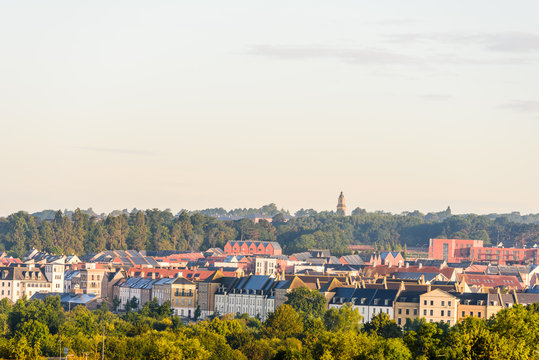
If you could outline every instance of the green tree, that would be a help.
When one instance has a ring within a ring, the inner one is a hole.
[[[326,308],[326,299],[321,293],[315,290],[311,290],[305,287],[301,287],[294,289],[286,295],[287,299],[286,303],[296,310],[304,319],[311,317],[322,317]]]
[[[381,312],[372,317],[371,322],[365,323],[364,330],[367,332],[376,334],[385,338],[393,338],[402,337],[402,331],[400,327],[394,322],[396,321],[391,320],[388,314]]]
[[[298,336],[303,330],[303,324],[299,315],[293,307],[287,304],[283,304],[274,311],[263,324],[262,333],[265,337],[272,338],[287,339],[285,338]]]
[[[328,331],[340,331],[338,330],[347,331],[360,331],[362,317],[359,313],[357,308],[355,309],[352,308],[351,304],[346,304],[336,309],[331,309],[327,311],[324,315],[324,324]]]

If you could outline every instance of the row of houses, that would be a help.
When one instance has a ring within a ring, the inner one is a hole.
[[[334,294],[329,301],[328,308],[338,308],[348,303],[362,315],[364,323],[370,321],[376,314],[385,313],[399,325],[403,326],[409,321],[422,318],[429,322],[444,322],[451,326],[456,324],[458,320],[470,316],[486,320],[499,311],[517,304],[527,305],[539,302],[539,294],[510,292],[506,294],[499,292],[493,294],[489,293],[466,293],[448,292],[437,288],[424,291],[415,291],[383,289],[369,289],[343,287],[334,289]]]

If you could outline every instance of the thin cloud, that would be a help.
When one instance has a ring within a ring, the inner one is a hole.
[[[511,32],[505,33],[462,34],[438,33],[420,33],[398,34],[385,35],[386,41],[404,43],[423,42],[453,43],[464,44],[479,45],[488,50],[500,52],[517,53],[539,51],[539,34],[533,33]]]
[[[516,100],[502,105],[499,107],[503,108],[520,112],[525,113],[534,113],[539,112],[539,101]]]
[[[291,60],[298,59],[334,59],[350,63],[370,65],[417,65],[421,63],[420,59],[397,53],[390,52],[382,49],[370,48],[358,49],[335,48],[320,46],[283,46],[261,45],[253,45],[248,48],[246,53],[250,55],[260,56],[279,59],[287,59]]]
[[[93,147],[79,146],[75,146],[74,149],[95,152],[99,152],[117,154],[135,155],[140,156],[156,156],[157,154],[153,152],[149,151],[141,150],[130,149],[112,148]]]
[[[427,94],[419,96],[420,98],[431,101],[448,101],[453,99],[453,96],[445,94]]]
[[[358,49],[348,48],[334,48],[326,46],[293,46],[289,45],[285,46],[271,45],[254,45],[249,46],[245,54],[283,60],[295,60],[332,59],[352,64],[369,65],[401,65],[422,67],[436,65],[505,65],[524,64],[530,61],[522,58],[498,58],[492,59],[470,58],[466,58],[455,56],[451,54],[441,54],[425,57],[410,56],[405,54],[394,52],[379,48],[362,48]]]

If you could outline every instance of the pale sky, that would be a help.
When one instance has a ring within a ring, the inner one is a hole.
[[[408,210],[439,211],[450,205],[454,213],[539,212],[539,1],[431,1],[314,0],[230,1],[41,1],[9,0],[0,2],[0,216],[19,210],[92,208],[99,212],[128,208],[186,209],[256,207],[272,202],[292,211],[302,208],[334,211],[340,190],[344,191],[348,207],[397,212]]]

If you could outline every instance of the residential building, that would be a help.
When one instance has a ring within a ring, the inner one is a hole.
[[[151,300],[156,299],[159,305],[163,305],[168,300],[171,304],[170,306],[172,307],[172,289],[171,285],[175,278],[162,278],[155,281],[152,286],[151,293]]]
[[[255,275],[274,275],[276,271],[277,259],[273,258],[257,257],[255,259]]]
[[[236,277],[232,276],[227,276],[221,271],[215,271],[209,276],[198,283],[198,306],[200,306],[201,314],[201,318],[205,318],[210,316],[214,314],[215,308],[215,294],[220,286],[227,288],[235,281]]]
[[[420,317],[420,295],[424,292],[412,291],[401,291],[398,296],[394,304],[394,319],[399,326],[404,326],[408,320],[413,320]]]
[[[351,304],[353,308],[357,308],[361,316],[363,322],[370,322],[374,316],[380,313],[386,313],[392,320],[394,317],[394,306],[393,304],[401,290],[377,289],[369,289],[349,287],[340,287],[334,289],[334,295],[329,301],[328,308],[338,308],[347,303]]]
[[[190,318],[194,318],[195,311],[197,307],[197,284],[182,277],[177,277],[171,284],[171,305],[175,314],[184,317]]]
[[[539,264],[539,248],[519,248],[511,247],[507,248],[502,246],[496,247],[485,247],[482,240],[456,239],[430,239],[429,248],[429,258],[434,259],[443,259],[450,263],[457,262],[464,260],[469,260],[489,262],[502,265],[507,264]]]
[[[42,268],[36,267],[33,265],[26,265],[28,266],[5,267],[0,267],[0,298],[7,298],[13,303],[22,298],[25,297],[29,299],[36,293],[42,292],[47,293],[51,292],[51,283],[47,278]]]
[[[478,293],[465,293],[456,295],[459,300],[457,308],[457,316],[458,320],[470,316],[479,318],[485,320],[489,319],[489,314],[495,314],[500,309],[497,294]],[[497,311],[490,311],[489,306],[494,306]]]
[[[225,244],[224,251],[225,253],[231,255],[282,255],[282,249],[278,242],[258,241],[229,241]]]
[[[275,311],[275,289],[286,289],[290,286],[291,282],[284,280],[279,281],[272,277],[263,275],[252,275],[245,277],[236,279],[231,283],[222,283],[217,290],[215,294],[215,311],[224,314],[228,313],[237,314],[247,313],[250,317],[259,317],[263,322],[269,314]]]
[[[439,259],[444,260],[448,262],[458,262],[458,259],[465,258],[464,254],[466,249],[474,247],[483,247],[483,240],[457,239],[429,239],[429,259]]]
[[[439,289],[435,289],[420,295],[420,306],[419,310],[420,316],[424,318],[429,322],[445,322],[451,326],[456,324],[457,318],[457,308],[459,299],[454,295]]]
[[[103,268],[97,264],[93,263],[86,263],[80,270],[80,275],[76,277],[71,277],[71,287],[70,291],[75,293],[90,294],[94,294],[100,299],[102,294],[104,292],[106,293],[106,279],[107,270]]]

